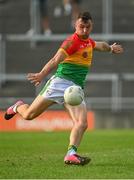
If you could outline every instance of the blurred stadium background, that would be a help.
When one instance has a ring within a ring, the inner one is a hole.
[[[133,34],[134,25],[133,21],[134,15],[134,0],[81,0],[81,10],[90,11],[93,17],[94,23],[94,29],[91,37],[97,40],[107,40],[109,43],[118,42],[124,47],[124,54],[118,55],[114,55],[107,53],[100,53],[94,52],[92,71],[87,78],[86,88],[85,89],[86,99],[88,106],[88,110],[93,112],[95,117],[95,128],[134,128],[134,56],[134,52],[133,48],[134,44],[134,32]],[[37,0],[1,0],[0,3],[0,107],[1,111],[4,110],[18,99],[22,99],[29,104],[39,92],[42,87],[34,88],[26,79],[26,74],[30,72],[38,72],[42,67],[54,54],[59,47],[62,41],[69,34],[73,32],[70,23],[71,16],[64,16],[54,17],[54,10],[56,6],[61,6],[62,2],[61,0],[48,0],[48,5],[51,29],[52,29],[52,36],[47,37],[38,33],[38,26],[39,22],[38,18],[39,10]],[[30,28],[35,28],[37,33],[29,37],[26,33]],[[62,107],[58,106],[53,106],[50,110],[62,110]]]

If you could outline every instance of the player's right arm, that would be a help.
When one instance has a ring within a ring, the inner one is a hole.
[[[45,77],[54,69],[58,66],[58,64],[65,60],[65,58],[69,55],[73,54],[76,50],[76,48],[75,41],[71,40],[73,39],[67,38],[62,44],[60,48],[52,59],[51,58],[48,62],[42,69],[39,73],[29,73],[27,78],[30,82],[35,84],[35,86],[39,85],[44,78]]]
[[[35,86],[39,85],[44,78],[45,77],[54,69],[57,67],[60,62],[64,61],[64,60],[67,56],[67,55],[64,50],[61,50],[59,49],[53,58],[48,61],[48,62],[42,69],[39,73],[29,73],[27,77],[27,78],[30,82],[35,84]]]

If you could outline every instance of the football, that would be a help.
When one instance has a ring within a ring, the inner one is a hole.
[[[72,86],[71,86],[66,89],[65,90],[64,95],[64,99],[65,103],[69,104],[70,105],[75,106],[81,104],[81,102],[82,102],[84,98],[84,94],[82,88],[79,86],[74,85]]]

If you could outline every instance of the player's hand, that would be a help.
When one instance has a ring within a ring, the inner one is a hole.
[[[30,73],[27,75],[27,79],[36,86],[38,86],[41,82],[43,79],[43,77],[41,73]]]
[[[111,52],[117,54],[123,53],[123,51],[124,51],[122,46],[119,44],[115,43],[110,46],[111,48]]]

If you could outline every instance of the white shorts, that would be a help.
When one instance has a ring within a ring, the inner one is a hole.
[[[40,95],[44,97],[46,99],[52,100],[53,101],[59,104],[63,104],[64,102],[64,93],[65,89],[69,87],[69,86],[76,85],[76,84],[69,80],[67,80],[63,78],[52,76],[47,82],[40,93]],[[84,100],[83,103],[85,103]]]

